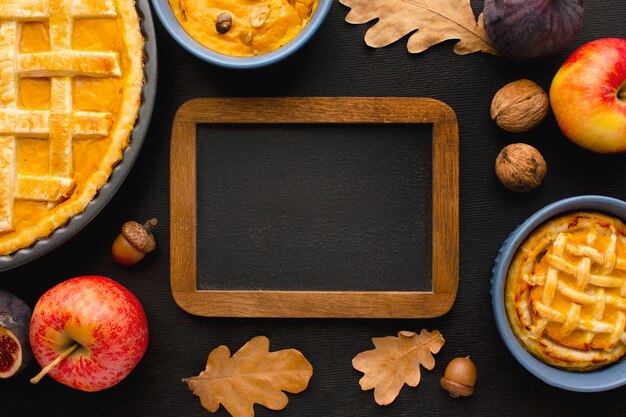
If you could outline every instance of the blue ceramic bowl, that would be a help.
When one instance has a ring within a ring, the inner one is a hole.
[[[232,57],[214,52],[206,48],[192,38],[182,27],[177,20],[170,7],[168,0],[152,0],[153,6],[160,20],[173,38],[190,53],[207,62],[223,67],[241,69],[252,69],[264,67],[278,62],[288,57],[301,48],[310,39],[320,26],[327,15],[332,4],[332,0],[320,0],[314,13],[310,20],[299,34],[287,44],[276,50],[262,55],[251,57]]]
[[[547,220],[564,213],[579,210],[600,211],[626,221],[626,202],[609,197],[588,195],[569,198],[555,202],[538,211],[514,230],[504,242],[497,256],[492,273],[491,292],[493,310],[498,330],[506,346],[517,360],[529,371],[537,377],[550,385],[571,391],[584,392],[596,392],[610,390],[626,384],[626,358],[604,368],[588,372],[581,373],[562,370],[546,364],[531,355],[520,343],[514,334],[509,324],[505,308],[505,279],[511,261],[519,246],[531,232]]]

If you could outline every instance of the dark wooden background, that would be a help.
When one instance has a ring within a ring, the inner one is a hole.
[[[48,378],[33,387],[27,381],[38,372],[35,362],[12,380],[0,381],[0,416],[210,416],[180,380],[202,371],[209,351],[223,343],[234,351],[257,334],[269,336],[273,349],[296,348],[302,351],[315,368],[309,388],[303,394],[291,395],[288,407],[279,413],[256,406],[256,416],[306,417],[329,416],[517,416],[536,415],[555,416],[624,415],[626,388],[595,394],[570,393],[544,384],[522,368],[507,351],[495,329],[489,294],[492,262],[501,243],[513,228],[542,206],[564,197],[592,193],[626,198],[626,160],[624,156],[598,156],[576,148],[561,135],[552,117],[534,131],[517,135],[504,133],[491,122],[489,115],[490,100],[501,85],[519,78],[532,78],[546,89],[559,66],[573,48],[591,40],[608,36],[626,37],[626,6],[617,1],[587,0],[584,27],[569,50],[549,60],[522,65],[481,53],[463,57],[454,55],[448,42],[419,55],[407,54],[404,41],[379,50],[367,48],[362,40],[367,26],[350,26],[344,20],[347,9],[336,2],[321,30],[305,48],[284,63],[262,70],[244,72],[215,68],[185,53],[157,23],[159,55],[159,90],[152,126],[138,161],[119,192],[95,220],[67,244],[33,263],[2,274],[0,286],[33,304],[46,289],[73,276],[92,274],[111,276],[134,292],[144,305],[150,324],[150,344],[145,358],[128,378],[113,388],[99,393],[76,392]],[[219,319],[191,317],[176,306],[169,291],[169,139],[172,120],[177,107],[190,98],[212,96],[420,96],[437,98],[451,105],[458,115],[461,141],[461,232],[460,286],[456,304],[446,316],[430,320],[337,320]],[[371,348],[371,338],[420,329],[440,329],[446,340],[433,371],[423,371],[422,383],[415,389],[404,388],[392,406],[377,407],[370,392],[362,392],[357,384],[361,375],[351,367],[351,359],[358,353]],[[527,195],[515,195],[502,188],[492,171],[495,159],[502,146],[519,141],[533,144],[546,156],[549,174],[541,188]],[[157,216],[161,222],[155,233],[159,246],[156,253],[137,267],[124,268],[112,263],[108,249],[121,224],[128,219],[141,220]],[[454,357],[470,354],[478,367],[479,379],[475,395],[467,400],[452,400],[438,385],[446,363]],[[478,13],[483,2],[476,0],[471,2]],[[221,409],[218,416],[228,415]]]

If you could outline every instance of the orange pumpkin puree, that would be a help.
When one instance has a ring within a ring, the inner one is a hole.
[[[190,36],[207,48],[215,52],[230,56],[243,57],[265,54],[281,47],[297,36],[310,19],[317,5],[317,0],[212,0],[169,0],[170,5],[178,21]],[[216,27],[217,17],[227,12],[233,22],[226,33],[219,33]]]
[[[122,74],[126,73],[128,58],[123,41],[123,29],[120,19],[86,19],[76,21],[74,25],[72,44],[72,49],[87,51],[113,51],[119,53]],[[73,81],[73,107],[77,110],[88,111],[111,112],[113,120],[117,120],[122,98],[123,79],[119,78],[100,79],[76,77]],[[82,188],[88,178],[97,168],[110,143],[110,138],[98,139],[78,139],[73,139],[73,169],[77,192]],[[20,138],[17,142],[18,174],[33,174],[46,175],[49,168],[49,148],[47,138]],[[49,207],[48,203],[24,200],[16,200],[14,204],[14,230],[0,234],[0,243],[9,240],[26,228],[33,225],[41,218],[63,205],[63,203],[54,207]],[[51,80],[44,78],[22,78],[19,82],[19,107],[25,109],[50,109]],[[19,49],[20,53],[30,53],[50,51],[49,24],[40,22],[22,23]]]

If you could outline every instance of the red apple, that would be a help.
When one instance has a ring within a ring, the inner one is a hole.
[[[143,309],[137,298],[128,290],[118,283],[108,278],[95,276],[87,276],[74,278],[61,283],[46,292],[38,301],[33,312],[30,330],[30,339],[34,355],[37,361],[45,370],[30,382],[36,383],[48,371],[50,376],[59,382],[74,388],[85,391],[99,391],[110,387],[120,382],[133,370],[145,353],[148,342],[148,323]]]
[[[565,136],[583,148],[600,153],[618,153],[626,151],[626,39],[604,38],[583,45],[570,56],[556,74],[551,84],[550,95],[551,105],[558,124]]]

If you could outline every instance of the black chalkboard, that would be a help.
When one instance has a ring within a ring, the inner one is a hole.
[[[432,291],[432,124],[390,125],[263,125],[212,125],[197,125],[197,244],[197,288],[228,290],[419,291]]]

